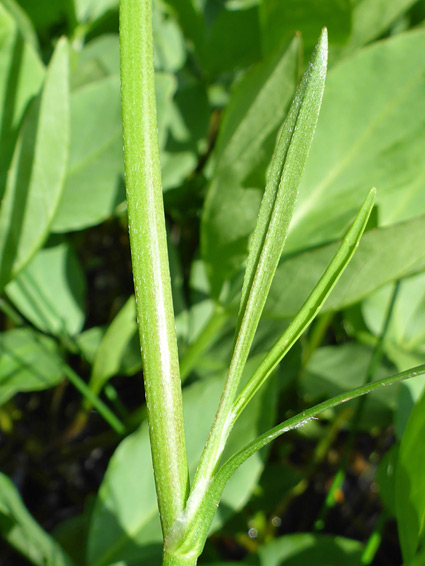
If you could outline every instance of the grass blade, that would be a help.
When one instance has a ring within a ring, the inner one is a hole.
[[[236,339],[227,379],[215,420],[195,477],[193,489],[197,490],[198,484],[204,484],[213,474],[229,433],[229,417],[241,377],[267,296],[287,235],[305,162],[307,158],[317,122],[324,89],[327,60],[327,31],[323,29],[319,41],[282,128],[272,161],[257,225],[253,237],[248,259],[236,331]]]
[[[244,388],[241,392],[234,404],[233,411],[235,421],[255,394],[265,382],[277,365],[291,348],[308,326],[312,322],[347,266],[356,250],[367,223],[375,201],[376,189],[372,188],[369,193],[352,225],[348,231],[335,255],[315,287],[290,325],[276,342]]]

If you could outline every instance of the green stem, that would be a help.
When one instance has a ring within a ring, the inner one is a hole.
[[[130,240],[139,332],[141,344],[152,456],[162,528],[164,537],[184,507],[189,487],[189,478],[186,452],[179,367],[169,268],[158,148],[153,50],[151,0],[120,0],[120,32],[122,111],[125,168]]]
[[[189,558],[165,554],[163,558],[162,566],[196,566],[197,562],[197,558]]]
[[[224,309],[218,305],[217,305],[211,317],[194,342],[190,344],[183,357],[182,358],[180,366],[181,379],[183,383],[190,374],[197,362],[201,357],[209,348],[216,339],[219,332],[228,319],[228,315]]]

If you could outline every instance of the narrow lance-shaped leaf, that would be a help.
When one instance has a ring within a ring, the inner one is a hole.
[[[274,345],[239,395],[234,405],[233,411],[235,421],[248,403],[270,375],[273,370],[295,343],[307,327],[317,315],[320,309],[341,276],[356,250],[366,226],[375,201],[376,189],[372,188],[356,218],[347,233],[335,255],[315,287],[294,319]]]
[[[382,387],[388,386],[421,375],[425,375],[425,364],[409,370],[339,395],[302,412],[271,429],[263,434],[229,459],[219,470],[208,486],[207,495],[199,506],[192,506],[192,498],[196,501],[196,493],[189,498],[187,506],[184,536],[173,538],[173,530],[166,541],[166,548],[173,552],[173,556],[180,556],[184,559],[193,554],[199,555],[202,551],[210,525],[226,484],[235,471],[253,454],[286,432],[302,426],[320,414],[341,404],[372,392]]]
[[[216,418],[194,481],[194,489],[213,473],[229,432],[229,415],[249,352],[276,268],[285,242],[296,200],[298,188],[313,137],[318,118],[325,82],[327,59],[327,30],[323,29],[319,41],[282,128],[272,161],[258,220],[251,244],[242,293],[241,303],[236,332],[236,340],[226,383]]]

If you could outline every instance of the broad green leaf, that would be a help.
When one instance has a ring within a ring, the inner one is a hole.
[[[409,363],[410,357],[414,357],[418,364],[425,362],[425,274],[422,273],[402,281],[400,285],[397,300],[386,335],[384,345],[385,352],[396,364],[400,371],[407,369],[406,362]],[[384,319],[385,304],[391,292],[391,286],[385,286],[370,295],[362,304],[362,310],[365,321],[371,331],[376,336],[379,332],[379,325]]]
[[[395,480],[399,446],[398,444],[394,444],[383,457],[379,463],[379,464],[376,476],[376,480],[380,496],[386,508],[391,513],[392,517],[396,517],[395,488]]]
[[[75,7],[77,18],[80,22],[91,22],[103,16],[110,10],[118,9],[119,0],[74,0]]]
[[[206,30],[206,23],[200,6],[197,0],[165,0],[176,12],[179,23],[185,34],[193,43],[198,54],[202,57],[203,53]]]
[[[383,345],[386,356],[395,364],[400,372],[425,362],[425,335],[424,331],[425,317],[424,298],[425,275],[421,273],[401,281],[396,303]],[[397,436],[401,438],[409,417],[410,412],[424,390],[425,384],[422,379],[414,379],[402,384],[398,397],[397,407],[394,417],[394,423]],[[378,332],[378,326],[383,320],[384,303],[388,298],[391,291],[391,286],[385,286],[376,291],[365,300],[362,305],[362,310],[366,324],[375,336]]]
[[[365,233],[360,243],[358,250],[324,306],[324,310],[339,310],[362,299],[382,285],[414,273],[417,265],[425,256],[425,249],[417,244],[425,238],[425,217],[420,217],[385,228],[375,229]],[[281,262],[276,273],[264,312],[273,317],[290,318],[294,316],[325,269],[338,247],[335,243],[297,254]]]
[[[349,0],[322,0],[318,2],[314,0],[262,0],[260,7],[260,16],[263,48],[265,52],[270,52],[277,46],[281,44],[283,38],[298,31],[301,32],[304,46],[308,50],[313,49],[322,27],[327,26],[330,44],[342,44],[349,36],[351,25],[351,4]]]
[[[401,440],[408,422],[409,417],[413,408],[422,396],[425,391],[425,381],[419,377],[406,382],[401,385],[397,401],[397,407],[394,416],[394,423],[395,433],[398,439]]]
[[[164,123],[168,131],[160,132],[161,166],[163,191],[180,187],[185,179],[197,168],[200,151],[205,151],[207,146],[206,141],[210,118],[210,110],[205,85],[188,74],[180,83],[171,102],[172,91],[162,107],[158,105],[159,124]],[[161,119],[161,109],[165,118]]]
[[[69,137],[68,62],[69,56],[67,42],[62,39],[58,43],[49,66],[41,94],[33,103],[25,118],[15,150],[10,170],[8,174],[6,189],[0,213],[0,289],[22,269],[41,246],[48,235],[53,217],[56,211],[63,187],[68,155]]]
[[[35,27],[39,30],[41,29],[45,31],[51,26],[55,24],[67,15],[70,5],[68,0],[56,0],[53,2],[50,0],[39,0],[35,2],[32,0],[18,0],[31,19]]]
[[[122,364],[122,358],[130,342],[137,333],[136,314],[136,308],[134,294],[126,302],[109,326],[97,351],[92,370],[89,385],[94,393],[99,394],[106,382],[118,373]]]
[[[63,378],[59,363],[59,356],[56,344],[53,340],[43,335],[33,332],[27,328],[19,328],[0,334],[0,406],[17,393],[43,390],[57,385]]]
[[[281,335],[270,350],[251,378],[247,385],[241,392],[234,405],[234,412],[236,419],[268,377],[273,370],[295,343],[316,316],[352,258],[359,244],[360,239],[366,227],[374,203],[376,191],[371,189],[361,209],[335,255],[303,305],[288,327]],[[248,260],[247,273],[249,268],[250,255]]]
[[[422,566],[425,562],[425,549],[421,548],[418,553],[414,557],[406,566]]]
[[[300,383],[301,390],[310,403],[314,403],[332,397],[349,389],[360,386],[364,383],[369,364],[373,353],[372,349],[357,343],[350,343],[337,346],[325,346],[318,349],[314,352],[306,368],[306,372]],[[395,386],[390,389],[376,391],[367,397],[361,422],[359,424],[360,428],[368,430],[375,426],[382,427],[390,425],[392,421],[392,411],[396,410],[399,386]],[[381,363],[374,375],[374,382],[394,372],[394,368],[389,364]]]
[[[186,59],[186,49],[182,30],[178,25],[174,17],[170,17],[170,11],[165,9],[164,3],[160,2],[153,2],[153,29],[154,51],[154,60],[156,71],[177,72],[182,68]]]
[[[224,3],[211,3],[206,9],[196,0],[166,0],[166,2],[174,8],[181,26],[185,34],[193,43],[196,55],[204,71],[212,77],[247,66],[259,60],[261,56],[259,13],[257,2],[235,8]]]
[[[170,236],[167,235],[168,254],[169,260],[171,281],[175,322],[176,330],[176,334],[180,345],[186,343],[188,337],[189,327],[189,314],[187,309],[184,285],[184,278],[183,271],[178,251]]]
[[[358,0],[353,4],[352,27],[350,37],[347,47],[349,49],[356,48],[371,41],[379,37],[404,13],[413,5],[418,1],[416,0]]]
[[[118,76],[120,68],[119,47],[119,38],[117,34],[103,34],[88,42],[76,55],[76,60],[71,73],[71,90],[75,91],[84,86],[90,83],[98,81],[112,75]]]
[[[334,239],[343,231],[349,218],[359,206],[364,186],[376,186],[379,191],[378,205],[380,225],[388,225],[425,213],[423,153],[425,138],[425,116],[422,110],[425,103],[425,61],[417,55],[425,50],[425,30],[400,35],[363,50],[333,68],[329,73],[319,122],[300,190],[299,202],[292,221],[286,252],[308,248]]]
[[[85,319],[84,310],[86,294],[86,284],[83,271],[76,254],[72,247],[64,241],[47,246],[40,250],[18,277],[6,286],[5,292],[18,310],[40,330],[54,335],[73,336],[81,331]]]
[[[81,229],[99,223],[111,215],[115,207],[124,200],[122,141],[120,95],[120,84],[118,76],[111,76],[102,80],[92,83],[73,92],[71,96],[71,143],[69,165],[64,189],[53,224],[53,231],[60,232]]]
[[[5,6],[0,5],[0,125],[0,197],[4,194],[6,178],[21,123],[26,110],[31,100],[39,91],[42,85],[44,76],[44,67],[33,47],[25,41],[20,33],[16,22]]]
[[[59,207],[53,223],[53,231],[60,232],[82,229],[99,223],[112,215],[115,209],[125,198],[123,179],[122,133],[121,120],[120,80],[118,74],[111,74],[102,79],[86,84],[73,92],[71,96],[71,141],[70,158],[65,185]],[[175,85],[174,76],[163,74],[156,75],[159,138],[164,145],[169,122],[169,108]]]
[[[73,562],[66,554],[59,544],[47,533],[43,530],[30,514],[25,506],[17,489],[10,479],[0,472],[0,533],[5,540],[22,554],[33,564],[37,566],[73,566]]]
[[[90,515],[91,509],[90,504],[91,500],[89,498],[89,503],[81,514],[73,516],[62,521],[55,528],[51,534],[54,538],[71,558],[77,566],[85,564],[85,553]]]
[[[425,465],[425,445],[423,441],[425,433],[425,396],[421,397],[411,413],[401,442],[397,464],[396,475],[396,506],[399,535],[402,553],[405,562],[409,563],[418,549],[419,540],[424,536],[425,518],[425,476],[423,472]]]
[[[89,534],[87,561],[91,566],[106,566],[120,558],[125,566],[131,566],[137,561],[156,566],[161,563],[162,538],[159,520],[151,462],[147,423],[143,423],[137,431],[122,442],[111,459],[94,508]],[[187,439],[188,457],[192,472],[194,471],[208,433],[222,389],[223,379],[215,378],[196,383],[184,390],[185,421],[188,433]],[[223,507],[216,518],[214,529],[218,528],[226,518],[244,505],[255,486],[263,468],[262,458],[258,457],[234,479],[234,483],[225,494]],[[241,419],[239,428],[230,440],[229,451],[235,451],[245,439],[251,437],[273,421],[276,398],[274,388],[270,388],[263,397],[259,396],[248,413],[245,419]]]
[[[76,343],[81,354],[84,359],[85,360],[92,365],[93,364],[99,347],[106,332],[107,328],[106,326],[95,326],[85,330],[76,337]]]
[[[235,471],[259,450],[269,444],[278,437],[289,431],[303,426],[313,418],[341,404],[374,391],[382,387],[395,384],[407,379],[425,374],[425,365],[413,369],[341,394],[302,412],[267,431],[234,455],[222,465],[208,486],[208,490],[198,506],[189,498],[187,506],[188,511],[176,523],[167,538],[165,547],[167,551],[178,557],[183,557],[199,555],[202,551],[209,524],[213,517],[225,486]],[[197,496],[196,491],[192,498]]]
[[[249,66],[261,58],[261,43],[258,5],[241,10],[230,10],[223,8],[219,13],[207,35],[207,40],[201,61],[204,67],[213,77],[222,73]]]
[[[31,21],[24,10],[21,7],[15,0],[2,0],[3,5],[14,19],[18,29],[21,34],[23,39],[33,48],[37,54],[39,51],[39,44],[36,31]]]
[[[260,187],[264,186],[266,164],[265,155],[271,155],[275,142],[276,133],[286,114],[296,86],[299,45],[298,40],[294,40],[288,49],[282,50],[248,72],[235,88],[223,119],[214,155],[214,176],[209,188],[203,213],[201,231],[202,253],[207,265],[213,293],[217,298],[223,282],[228,276],[240,267],[247,250],[248,238],[255,224],[261,199]],[[257,175],[261,180],[253,189],[249,182],[249,175],[260,166],[262,173]]]
[[[363,546],[360,542],[346,538],[327,535],[301,534],[290,534],[276,539],[270,543],[260,547],[259,552],[260,562],[261,566],[304,566],[307,564],[313,564],[316,566],[328,566],[333,565],[358,566],[361,562],[361,558]]]

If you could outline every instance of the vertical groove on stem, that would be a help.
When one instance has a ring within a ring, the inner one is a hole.
[[[158,147],[153,55],[151,0],[120,0],[121,85],[125,170],[132,263],[142,355],[151,447],[157,494],[163,532],[165,537],[185,503],[189,485],[178,358],[171,290]]]

